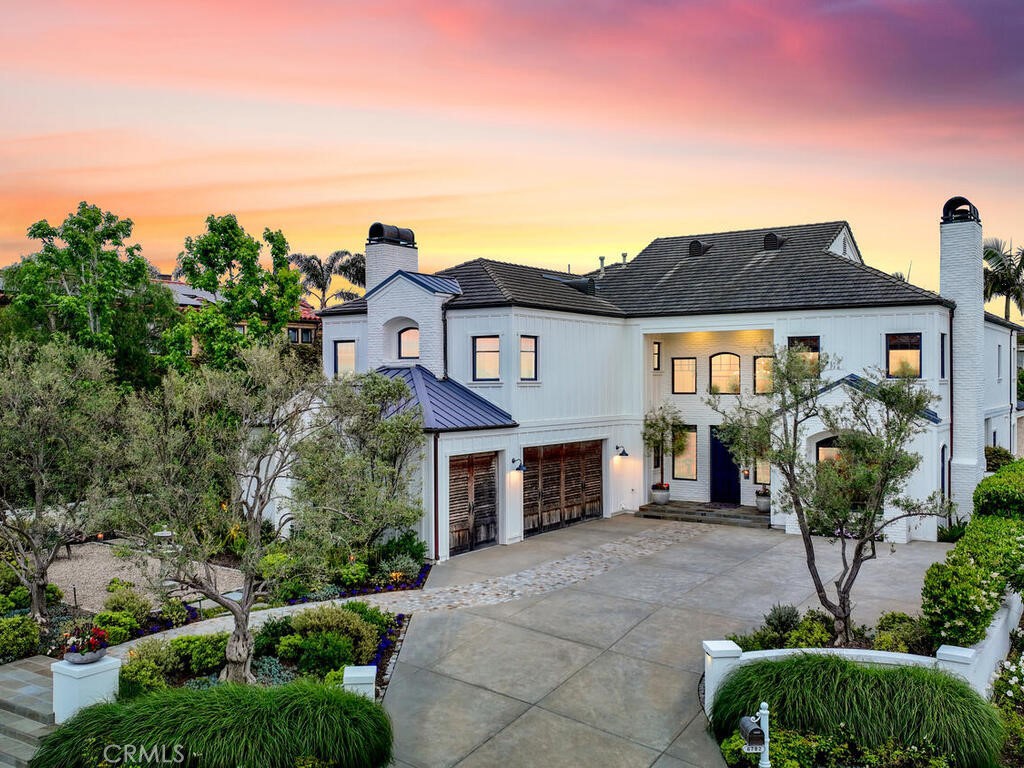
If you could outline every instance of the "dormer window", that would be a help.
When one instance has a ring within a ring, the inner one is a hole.
[[[419,359],[420,355],[420,342],[419,329],[415,327],[410,327],[402,329],[398,333],[398,359]]]

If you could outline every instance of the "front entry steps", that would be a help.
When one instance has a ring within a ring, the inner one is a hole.
[[[30,759],[38,748],[40,740],[55,729],[52,702],[52,674],[50,668],[55,659],[45,656],[35,656],[0,666],[0,766],[13,766],[17,768],[26,768]]]
[[[720,504],[707,502],[671,501],[664,505],[650,504],[642,505],[636,514],[637,517],[704,523],[759,529],[770,529],[770,514],[758,512],[755,507]]]

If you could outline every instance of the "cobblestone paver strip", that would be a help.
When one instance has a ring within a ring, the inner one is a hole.
[[[410,613],[454,609],[496,604],[531,596],[543,595],[581,582],[603,573],[627,561],[659,553],[673,545],[688,541],[707,528],[696,523],[677,523],[672,526],[651,529],[510,574],[484,579],[468,584],[430,589],[416,590],[374,594],[325,602],[340,604],[352,599],[358,599],[395,613]],[[187,635],[198,635],[232,630],[233,622],[230,616],[222,616],[149,636],[164,639]],[[304,603],[257,611],[252,614],[251,626],[255,628],[268,619],[303,611],[322,603]],[[123,658],[138,640],[111,647],[108,654]]]

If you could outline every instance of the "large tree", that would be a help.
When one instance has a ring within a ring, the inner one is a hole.
[[[77,347],[58,340],[39,346],[19,339],[0,348],[0,540],[11,553],[13,570],[31,593],[31,614],[43,622],[47,617],[45,593],[49,568],[61,548],[91,532],[91,523],[104,509],[114,468],[121,396],[113,381],[109,359],[97,352]]]
[[[914,438],[924,430],[923,415],[934,397],[917,379],[906,377],[889,378],[875,371],[842,384],[844,404],[828,407],[822,400],[824,393],[832,390],[824,376],[835,367],[823,352],[817,360],[805,350],[780,347],[774,353],[771,393],[757,396],[740,395],[728,407],[721,396],[709,397],[709,404],[724,417],[719,433],[739,463],[748,466],[758,459],[771,461],[774,476],[780,481],[773,498],[786,513],[794,514],[802,537],[808,570],[821,606],[832,615],[839,644],[850,641],[852,627],[852,590],[863,565],[876,557],[876,548],[888,525],[904,518],[947,514],[947,505],[937,493],[922,502],[903,495],[907,483],[921,462],[921,456],[909,450]],[[832,584],[827,584],[816,557],[816,535],[839,545],[842,566]],[[836,458],[818,462],[808,456],[811,427],[835,435]]]
[[[84,202],[57,227],[43,219],[28,228],[28,237],[41,241],[41,250],[3,271],[4,292],[11,296],[11,304],[3,312],[10,316],[1,324],[8,335],[44,341],[55,334],[64,334],[78,345],[103,352],[113,358],[118,378],[136,386],[150,386],[160,379],[159,361],[152,353],[161,351],[161,334],[178,320],[173,297],[167,288],[152,281],[153,267],[141,256],[141,246],[129,243],[134,223]]]
[[[218,368],[225,368],[235,363],[240,350],[254,345],[265,344],[281,335],[289,322],[298,318],[298,304],[302,293],[298,273],[290,269],[288,263],[288,243],[281,231],[264,230],[263,239],[270,251],[270,269],[265,268],[260,260],[262,245],[242,228],[234,215],[211,216],[206,219],[207,231],[199,236],[186,238],[184,251],[179,255],[176,274],[194,287],[216,294],[218,299],[196,310],[187,311],[182,323],[165,334],[168,364],[180,371],[187,370],[193,363],[193,345],[198,346],[198,362]]]
[[[1004,319],[1010,320],[1011,303],[1020,312],[1024,312],[1024,247],[1020,247],[1014,253],[1013,246],[996,237],[984,240],[984,260],[986,264],[984,271],[984,297],[987,302],[997,296],[1004,297]]]
[[[339,250],[332,253],[325,260],[316,255],[292,254],[288,260],[302,275],[301,284],[303,289],[309,297],[317,302],[317,309],[324,309],[331,300],[347,301],[359,297],[359,291],[344,288],[332,291],[332,286],[336,277],[341,277],[356,288],[365,288],[365,256],[361,254],[353,254],[346,250]]]

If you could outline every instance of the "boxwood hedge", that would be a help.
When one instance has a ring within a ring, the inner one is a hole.
[[[1018,460],[1005,465],[992,475],[983,479],[976,488],[973,497],[974,511],[975,515],[994,516],[1019,519],[1024,519],[1024,460]]]

